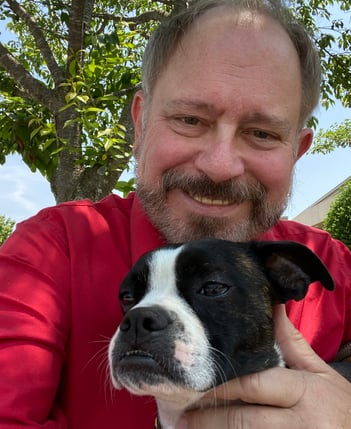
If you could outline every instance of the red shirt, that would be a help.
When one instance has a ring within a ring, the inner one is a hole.
[[[95,204],[88,201],[71,202],[43,210],[36,216],[18,225],[15,232],[0,249],[0,428],[5,429],[23,428],[116,429],[153,429],[156,412],[152,398],[132,396],[124,390],[114,391],[109,380],[107,354],[108,343],[122,318],[117,298],[119,284],[133,263],[145,252],[165,243],[162,237],[145,216],[137,199],[132,193],[126,200],[113,195]],[[304,243],[317,253],[328,267],[337,284],[335,292],[327,292],[317,283],[312,285],[306,298],[301,302],[288,304],[289,316],[322,358],[332,361],[342,343],[351,341],[351,253],[339,242],[334,240],[325,232],[293,222],[282,221],[260,239],[292,240]]]

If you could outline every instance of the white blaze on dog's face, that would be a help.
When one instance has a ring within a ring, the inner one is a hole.
[[[176,248],[166,249],[154,252],[144,268],[147,272],[142,273],[136,284],[132,284],[134,279],[127,279],[121,290],[122,302],[124,292],[127,299],[130,293],[135,293],[134,288],[139,288],[138,293],[144,295],[127,313],[121,325],[117,330],[110,344],[109,354],[113,386],[118,387],[123,386],[133,393],[140,395],[155,395],[159,397],[179,394],[179,401],[189,401],[186,391],[191,390],[190,396],[194,397],[195,392],[203,392],[212,386],[215,380],[214,370],[210,355],[210,345],[204,327],[188,303],[180,296],[177,284],[175,265],[177,257],[182,250],[181,246]]]

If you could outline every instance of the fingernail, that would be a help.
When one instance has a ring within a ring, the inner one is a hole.
[[[187,429],[188,425],[187,426],[187,421],[183,416],[178,422],[175,429]]]

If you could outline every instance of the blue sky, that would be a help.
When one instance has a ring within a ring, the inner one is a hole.
[[[293,193],[286,215],[291,219],[345,179],[351,175],[351,148],[339,149],[327,155],[315,155],[307,154],[300,159],[296,166]],[[16,221],[21,221],[34,214],[42,208],[56,203],[51,193],[49,183],[38,173],[32,173],[18,156],[12,156],[7,158],[6,164],[0,166],[0,215],[5,215]],[[345,109],[338,104],[327,111],[320,110],[317,114],[321,128],[329,128],[332,124],[341,122],[346,118],[351,118],[351,109]]]

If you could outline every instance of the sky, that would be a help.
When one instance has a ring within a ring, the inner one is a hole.
[[[351,148],[336,150],[328,155],[318,155],[306,154],[296,164],[292,198],[286,211],[285,215],[292,219],[341,182],[351,175]],[[21,160],[19,156],[8,156],[5,164],[0,166],[0,215],[11,218],[17,222],[21,221],[35,214],[42,208],[56,204],[50,189],[50,185],[38,172],[33,174]],[[338,102],[335,107],[331,108],[327,111],[322,110],[316,113],[321,128],[326,129],[335,123],[339,123],[347,118],[351,118],[351,109],[345,109]]]

